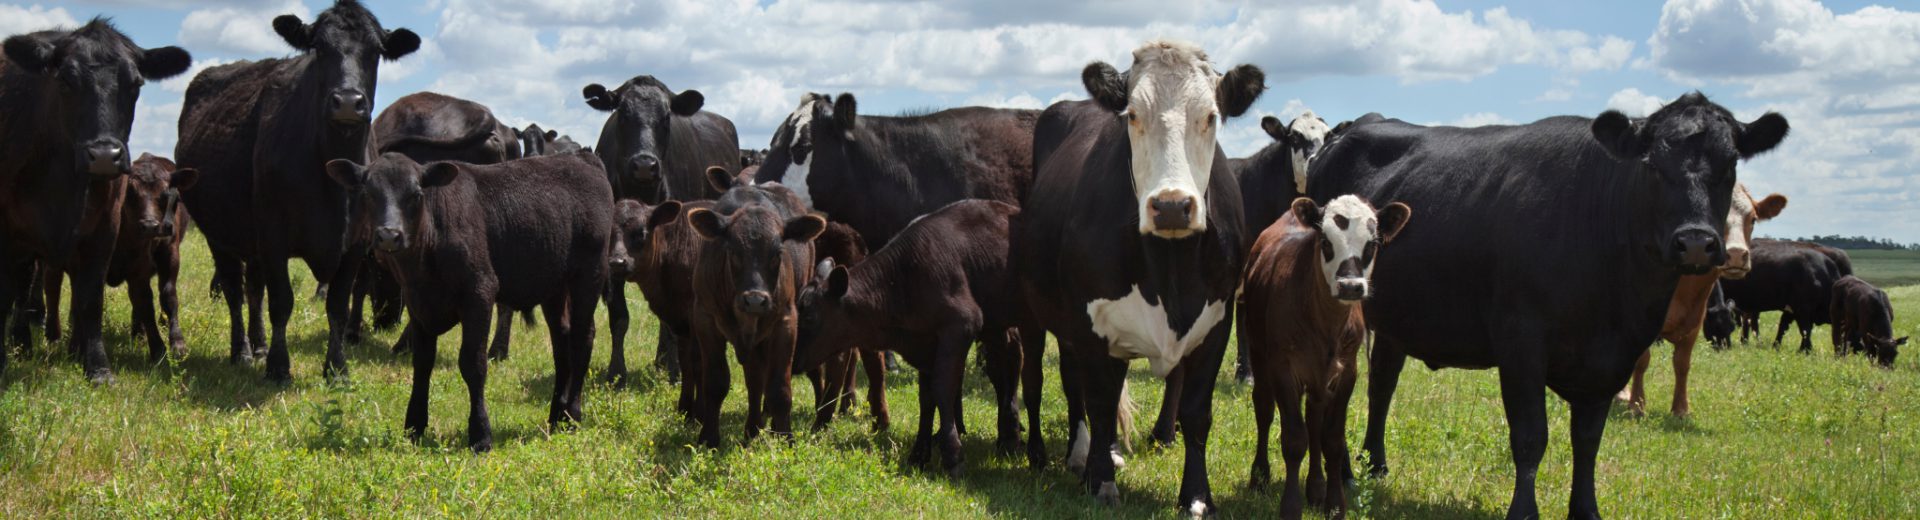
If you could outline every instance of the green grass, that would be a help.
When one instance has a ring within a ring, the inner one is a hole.
[[[1855,274],[1864,280],[1879,287],[1893,287],[1920,284],[1920,251],[1900,250],[1847,250],[1855,270]]]
[[[395,331],[350,350],[353,384],[331,387],[319,379],[325,328],[308,279],[298,281],[299,304],[291,328],[296,382],[283,388],[264,385],[258,368],[226,366],[225,311],[204,289],[211,269],[201,238],[189,237],[182,298],[193,355],[161,367],[144,364],[144,344],[129,338],[124,292],[110,291],[106,333],[119,381],[110,387],[84,383],[77,365],[41,345],[0,376],[0,518],[533,516],[741,518],[773,514],[783,518],[1153,517],[1173,514],[1181,450],[1142,450],[1119,475],[1123,504],[1115,511],[1094,504],[1058,464],[1036,475],[1020,459],[994,455],[987,385],[977,375],[968,380],[967,474],[956,482],[902,466],[917,412],[914,384],[902,377],[890,384],[895,427],[872,435],[865,412],[822,433],[739,448],[744,392],[737,382],[725,413],[727,447],[714,453],[690,448],[695,431],[670,412],[675,389],[645,370],[627,390],[596,384],[587,391],[586,419],[577,431],[551,435],[543,426],[552,372],[543,332],[523,329],[511,360],[494,366],[488,391],[497,442],[493,453],[475,456],[464,449],[466,397],[452,360],[454,334],[443,339],[428,439],[415,445],[400,434],[410,374],[407,360],[384,353]],[[1671,348],[1656,347],[1648,418],[1611,420],[1598,471],[1600,506],[1613,518],[1891,518],[1920,516],[1920,435],[1915,353],[1890,372],[1862,362],[1749,345],[1696,354],[1692,420],[1669,417]],[[1424,371],[1415,364],[1405,372],[1388,441],[1394,474],[1362,485],[1356,495],[1357,514],[1387,518],[1484,518],[1502,515],[1512,488],[1505,427],[1493,371]],[[1274,516],[1279,497],[1246,490],[1254,427],[1245,385],[1221,384],[1209,466],[1218,503],[1228,517]],[[1570,470],[1564,403],[1549,399],[1553,433],[1538,485],[1543,515],[1564,515]],[[1056,459],[1064,450],[1064,409],[1050,368],[1045,427]],[[1891,289],[1904,331],[1913,331],[1920,312],[1920,286]],[[1143,410],[1156,410],[1160,385],[1136,366],[1135,391]],[[1350,436],[1357,452],[1366,413],[1364,390],[1355,399]],[[594,366],[604,367],[608,349],[603,332]],[[636,331],[650,331],[644,310],[636,309]],[[810,406],[801,406],[795,424],[811,422]],[[801,383],[797,403],[813,402]],[[647,360],[651,345],[631,349]],[[1824,329],[1815,339],[1827,353]]]

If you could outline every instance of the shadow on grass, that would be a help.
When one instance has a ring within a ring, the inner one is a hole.
[[[1431,502],[1401,497],[1389,490],[1377,488],[1373,491],[1374,500],[1368,511],[1368,517],[1386,519],[1472,519],[1499,518],[1505,513],[1463,500],[1449,499],[1438,502]]]

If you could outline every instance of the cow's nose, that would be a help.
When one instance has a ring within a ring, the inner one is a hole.
[[[1154,227],[1159,230],[1185,230],[1190,228],[1193,221],[1194,198],[1190,195],[1178,194],[1163,194],[1154,197],[1149,203],[1150,216]]]
[[[738,305],[742,311],[751,314],[764,314],[772,311],[772,300],[770,294],[765,291],[748,291],[739,295]]]
[[[362,93],[356,90],[344,89],[335,91],[332,95],[332,117],[335,121],[344,122],[364,122],[368,120],[370,115],[370,106],[369,99]]]
[[[404,243],[404,234],[399,228],[391,226],[384,226],[376,229],[376,245],[380,247],[383,251],[392,252],[398,250]]]
[[[1736,279],[1744,276],[1750,269],[1750,250],[1745,247],[1727,247],[1726,252],[1727,259],[1723,267],[1723,274]]]
[[[634,171],[644,177],[651,178],[658,174],[660,165],[657,157],[652,154],[641,154],[632,159],[632,164]]]
[[[617,256],[609,259],[609,266],[611,273],[615,277],[622,277],[630,272],[632,263],[630,259],[624,256]]]
[[[1360,279],[1352,279],[1341,279],[1336,282],[1336,298],[1342,301],[1349,302],[1359,301],[1365,298],[1367,291],[1367,285],[1365,281]]]
[[[88,161],[87,168],[90,174],[100,176],[111,176],[118,175],[126,171],[123,165],[125,157],[125,147],[117,141],[102,141],[89,145],[86,151]]]
[[[144,218],[138,221],[138,224],[142,230],[151,233],[155,233],[161,230],[161,221],[154,218]]]
[[[1725,263],[1726,252],[1716,234],[1708,230],[1697,229],[1684,229],[1675,234],[1673,247],[1679,266],[1683,272],[1690,274],[1699,274],[1707,272],[1713,267]]]

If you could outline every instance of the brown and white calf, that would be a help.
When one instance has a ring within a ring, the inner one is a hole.
[[[1345,437],[1347,408],[1357,376],[1356,356],[1367,332],[1360,304],[1371,292],[1369,277],[1378,251],[1401,231],[1412,214],[1406,204],[1391,203],[1377,211],[1358,196],[1346,195],[1333,199],[1324,209],[1306,197],[1294,200],[1291,210],[1259,235],[1247,264],[1239,320],[1239,337],[1246,343],[1253,379],[1252,394],[1258,430],[1256,455],[1251,470],[1251,485],[1257,488],[1269,485],[1271,478],[1267,452],[1270,425],[1277,407],[1282,419],[1282,447],[1286,468],[1281,511],[1284,518],[1300,518],[1303,494],[1297,478],[1302,455],[1312,452],[1304,498],[1331,511],[1334,518],[1343,518],[1346,505],[1343,481],[1349,466]]]
[[[1755,223],[1776,217],[1785,207],[1788,198],[1776,193],[1756,201],[1743,183],[1736,183],[1723,234],[1726,238],[1727,263],[1707,273],[1695,275],[1682,275],[1669,304],[1660,337],[1675,346],[1673,357],[1675,380],[1672,414],[1681,417],[1689,416],[1688,383],[1693,348],[1700,335],[1715,285],[1721,278],[1742,279],[1752,268],[1750,240]],[[1636,364],[1631,383],[1617,397],[1627,402],[1630,415],[1644,415],[1645,407],[1644,377],[1651,358],[1651,351],[1642,354]]]

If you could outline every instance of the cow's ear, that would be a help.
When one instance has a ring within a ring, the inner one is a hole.
[[[436,162],[428,166],[420,181],[420,187],[425,188],[435,188],[445,186],[453,182],[460,174],[460,169],[451,162]]]
[[[1411,209],[1405,203],[1394,202],[1387,205],[1377,212],[1377,217],[1380,236],[1383,243],[1391,243],[1404,228],[1411,216]]]
[[[1769,195],[1755,204],[1756,213],[1760,220],[1768,220],[1774,218],[1785,209],[1788,203],[1788,199],[1784,196],[1776,193]]]
[[[170,188],[180,191],[184,191],[192,188],[199,178],[199,172],[193,168],[181,168],[172,172],[169,178],[168,184]]]
[[[720,166],[711,166],[705,171],[705,176],[708,181],[710,186],[717,191],[724,192],[736,186],[736,177],[725,168]]]
[[[1256,66],[1249,64],[1243,64],[1229,71],[1216,86],[1218,103],[1223,117],[1237,117],[1244,114],[1266,89],[1264,82],[1264,73]]]
[[[827,257],[822,259],[816,264],[814,272],[816,279],[823,279],[834,270],[837,265],[835,260],[831,257]]]
[[[786,223],[782,236],[784,240],[799,242],[808,242],[819,236],[825,230],[826,224],[825,220],[818,215],[809,214],[794,218]]]
[[[1897,347],[1899,346],[1903,346],[1908,342],[1909,337],[1904,336],[1894,340],[1892,344]]]
[[[1344,121],[1336,125],[1329,131],[1328,136],[1329,138],[1335,135],[1342,134],[1352,125],[1353,121],[1349,120],[1350,121]]]
[[[52,44],[44,39],[31,35],[17,35],[6,39],[3,46],[6,57],[12,63],[32,71],[44,73],[53,69],[55,64],[53,60],[55,49]]]
[[[1082,75],[1083,84],[1091,98],[1108,110],[1118,112],[1126,110],[1128,103],[1126,79],[1113,66],[1102,61],[1096,61],[1088,64],[1083,70]]]
[[[545,135],[545,140],[550,141],[556,140],[559,135],[556,130],[547,130],[544,135]]]
[[[160,80],[172,77],[185,72],[191,65],[191,55],[180,47],[170,46],[145,50],[138,64],[138,69],[144,78],[151,80]]]
[[[849,289],[850,275],[848,271],[845,267],[834,267],[826,276],[827,279],[825,295],[831,299],[837,301],[843,299]]]
[[[1321,209],[1312,199],[1305,197],[1299,197],[1294,200],[1291,205],[1291,210],[1294,214],[1296,219],[1304,225],[1311,227],[1318,228],[1323,217]]]
[[[843,93],[833,102],[833,117],[836,124],[843,133],[845,138],[849,140],[853,140],[855,127],[858,118],[857,111],[857,103],[855,97],[849,93]]]
[[[670,107],[673,113],[685,117],[697,114],[704,105],[704,95],[698,91],[689,89],[673,96],[671,100]]]
[[[1289,129],[1285,127],[1277,117],[1271,116],[1264,116],[1260,122],[1261,129],[1274,140],[1283,143],[1287,143]]]
[[[719,239],[725,235],[727,225],[724,217],[706,208],[694,208],[686,213],[690,225],[697,234],[706,239],[710,240]]]
[[[1746,124],[1736,143],[1739,152],[1742,158],[1749,158],[1772,149],[1780,143],[1787,135],[1790,129],[1787,119],[1778,113],[1769,112],[1750,123]]]
[[[410,29],[400,28],[388,32],[383,43],[382,56],[389,61],[396,61],[418,50],[422,42],[420,37]]]
[[[273,19],[272,25],[276,33],[280,35],[284,41],[297,50],[304,51],[311,49],[311,27],[301,21],[298,16],[289,14],[279,16]]]
[[[603,85],[596,83],[592,83],[583,88],[583,95],[588,105],[596,110],[605,111],[612,111],[618,106],[614,96]]]
[[[677,219],[680,214],[683,207],[681,202],[672,200],[668,200],[654,207],[648,218],[648,227],[651,229],[670,223]]]
[[[352,190],[357,190],[364,185],[366,178],[366,168],[348,159],[335,159],[325,163],[325,169],[329,177],[342,186]]]
[[[1593,120],[1590,129],[1596,141],[1615,159],[1625,161],[1640,160],[1647,151],[1648,147],[1642,131],[1643,122],[1632,120],[1618,111],[1608,110]]]

